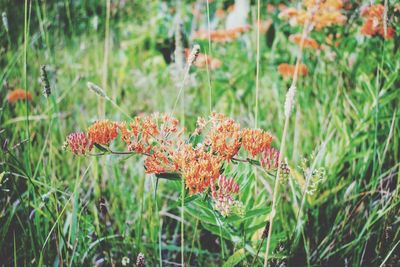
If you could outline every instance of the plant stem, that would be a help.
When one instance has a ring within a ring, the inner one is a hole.
[[[309,29],[309,18],[308,16],[303,29],[301,39],[300,46],[298,50],[295,68],[291,85],[286,96],[285,109],[285,119],[284,128],[281,140],[280,151],[280,155],[278,165],[278,170],[276,176],[273,195],[272,206],[271,212],[269,218],[269,227],[268,232],[267,245],[264,257],[264,267],[267,267],[273,227],[273,223],[276,212],[276,203],[278,194],[280,178],[280,172],[284,155],[285,144],[288,128],[291,109],[294,103],[294,91],[293,94],[293,99],[288,99],[291,90],[295,90],[298,78],[298,74],[300,63],[302,59],[302,55],[304,43],[307,34]],[[317,9],[319,5],[319,0],[317,1],[314,7],[311,11],[311,17]]]
[[[258,122],[258,108],[259,88],[259,79],[260,59],[260,0],[258,0],[257,3],[257,41],[256,61],[256,86],[255,105],[255,111],[254,109],[255,115],[255,128],[257,128]]]

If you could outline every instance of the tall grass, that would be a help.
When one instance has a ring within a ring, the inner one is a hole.
[[[14,106],[6,101],[7,89],[0,89],[0,144],[3,150],[0,154],[0,266],[15,266],[121,264],[125,256],[134,264],[138,253],[144,253],[148,266],[180,264],[206,266],[250,266],[254,258],[254,266],[285,263],[292,266],[397,266],[400,234],[398,226],[399,190],[399,149],[400,115],[397,103],[399,98],[399,51],[394,50],[395,41],[376,38],[356,39],[353,27],[336,50],[336,60],[330,61],[323,55],[305,49],[300,56],[292,51],[297,48],[287,40],[285,24],[275,21],[276,35],[271,49],[266,46],[264,36],[260,33],[253,47],[259,46],[258,78],[254,79],[254,60],[246,47],[247,34],[237,41],[222,45],[208,41],[200,42],[201,49],[214,57],[223,59],[222,68],[215,70],[191,68],[178,90],[160,53],[155,48],[159,38],[169,35],[161,28],[170,22],[160,3],[135,2],[115,12],[113,1],[72,4],[66,0],[59,11],[47,1],[32,1],[24,0],[19,13],[7,13],[15,33],[9,33],[14,45],[4,51],[0,60],[0,81],[33,93],[33,101],[17,102]],[[207,200],[186,196],[181,182],[172,182],[145,176],[140,157],[119,155],[96,162],[94,158],[77,158],[62,150],[65,136],[72,131],[86,129],[88,124],[99,118],[98,107],[99,99],[86,88],[88,81],[102,85],[110,99],[106,112],[110,119],[129,118],[142,112],[169,110],[183,117],[187,129],[193,130],[197,116],[214,110],[232,116],[246,126],[253,126],[252,113],[258,126],[271,132],[281,147],[282,158],[287,158],[291,173],[288,183],[282,186],[279,178],[247,165],[240,163],[225,171],[236,178],[241,186],[240,199],[246,208],[245,216],[220,217]],[[285,116],[282,104],[292,84],[280,78],[276,70],[277,64],[299,59],[311,66],[309,76],[293,80],[296,90],[296,122],[290,122],[293,116]],[[313,195],[306,195],[309,179],[298,167],[302,156],[317,154],[311,167],[326,167],[326,179]],[[47,65],[53,95],[46,100],[41,94],[41,87],[37,81],[41,64]],[[204,2],[205,13],[210,17],[218,5],[214,2]],[[260,237],[266,222],[272,219],[266,243]],[[182,1],[183,14],[189,14],[190,5]],[[196,83],[188,85],[190,75],[196,75]],[[105,51],[112,36],[113,42],[106,58]],[[15,21],[25,21],[16,32]],[[357,58],[351,65],[349,61],[354,52]],[[255,259],[258,247],[263,253]],[[94,27],[96,15],[99,31]]]

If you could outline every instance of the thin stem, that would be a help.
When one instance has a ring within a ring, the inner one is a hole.
[[[107,0],[106,5],[106,16],[105,29],[104,50],[103,66],[102,73],[102,87],[105,92],[107,92],[108,72],[109,51],[110,49],[110,21],[111,5],[110,0]],[[100,116],[103,117],[105,114],[105,104],[104,100],[100,99],[98,103],[98,111]]]
[[[257,3],[257,41],[256,61],[256,86],[255,105],[255,128],[257,128],[258,122],[258,108],[259,88],[259,79],[260,59],[260,12],[260,0],[258,0]]]
[[[207,13],[207,17],[208,35],[208,57],[206,54],[206,64],[208,77],[209,93],[209,108],[210,114],[212,111],[212,96],[211,79],[211,75],[209,63],[209,59],[211,59],[211,28],[210,19],[209,4],[209,0],[206,1]]]
[[[290,116],[290,112],[286,113],[285,111],[285,119],[284,128],[281,140],[280,151],[280,155],[278,163],[278,170],[276,176],[273,195],[272,206],[271,212],[269,218],[269,227],[268,232],[267,245],[264,257],[264,267],[267,267],[271,241],[273,226],[274,219],[276,212],[276,205],[279,187],[280,177],[280,172],[282,164],[282,159],[284,158],[284,154],[285,144],[288,128]],[[304,25],[303,31],[301,39],[300,46],[298,50],[296,63],[291,86],[288,92],[295,89],[298,80],[298,76],[299,66],[302,59],[303,48],[304,46],[304,41],[309,30],[310,17],[312,17],[314,12],[316,11],[319,5],[319,1],[317,1],[314,7],[311,11]],[[291,105],[295,103],[289,103]],[[288,94],[285,96],[288,97]],[[292,101],[294,102],[294,98]]]
[[[185,266],[184,263],[185,263],[184,258],[184,203],[185,187],[185,183],[184,178],[182,175],[181,188],[181,266]]]
[[[272,207],[269,219],[268,235],[267,240],[267,245],[265,253],[264,262],[264,267],[266,267],[267,266],[270,247],[271,242],[272,230],[275,215],[276,211],[276,203],[278,194],[280,175],[280,171],[282,163],[282,161],[280,157],[278,165],[278,170],[276,176],[273,194],[273,198]],[[285,120],[285,124],[280,147],[281,154],[281,158],[283,155],[285,147],[285,140],[286,138],[289,121],[288,116]]]

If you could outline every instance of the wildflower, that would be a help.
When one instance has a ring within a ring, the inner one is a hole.
[[[272,141],[272,137],[269,133],[264,131],[260,129],[243,129],[242,132],[242,145],[246,151],[250,153],[253,157],[265,150],[269,148]]]
[[[293,77],[293,74],[294,76],[296,66],[294,65],[289,64],[285,63],[283,63],[278,66],[278,71],[283,77],[288,78]],[[298,75],[305,76],[309,75],[308,74],[308,70],[307,66],[301,63],[299,65],[298,71]]]
[[[66,142],[66,147],[70,149],[74,155],[85,155],[91,151],[93,147],[93,143],[88,137],[86,133],[78,132],[74,133],[72,133],[67,137]]]
[[[289,20],[290,25],[294,26],[299,25],[304,25],[308,21],[318,30],[334,25],[342,25],[346,22],[347,18],[341,13],[343,6],[342,0],[327,0],[323,1],[311,0],[303,0],[303,7],[297,9],[291,8],[287,8],[281,11],[279,18]]]
[[[197,126],[193,134],[194,135],[199,135],[203,130],[207,123],[205,119],[201,117],[198,117],[196,125]]]
[[[211,119],[212,126],[209,132],[205,136],[205,143],[210,146],[211,152],[215,152],[226,160],[230,160],[234,155],[236,155],[241,145],[241,138],[240,125],[233,120],[229,118],[227,118],[223,115],[214,113]]]
[[[244,26],[236,27],[231,29],[219,30],[215,30],[210,32],[202,30],[198,31],[194,33],[194,38],[197,39],[207,40],[210,36],[210,39],[214,42],[219,42],[223,43],[226,42],[230,42],[236,39],[243,33],[250,29],[250,25],[246,25]]]
[[[131,133],[128,129],[125,122],[122,122],[117,124],[117,128],[118,128],[121,134],[121,139],[126,143],[129,145],[131,144]]]
[[[137,267],[145,267],[146,265],[145,261],[145,257],[143,253],[139,253],[137,257],[136,264]]]
[[[16,89],[12,91],[7,95],[7,101],[10,103],[14,103],[19,100],[26,100],[31,101],[32,99],[32,94],[29,92],[27,92],[23,89]]]
[[[177,166],[179,171],[185,180],[185,185],[189,190],[190,194],[194,194],[202,192],[209,187],[211,183],[217,179],[220,174],[220,170],[222,163],[222,158],[211,153],[205,151],[200,148],[194,148],[189,144],[184,144],[179,148],[173,156],[173,161]]]
[[[263,151],[261,155],[260,162],[262,167],[267,170],[275,170],[278,168],[279,162],[280,154],[278,150],[272,147],[269,147]]]
[[[149,174],[154,173],[154,174],[175,172],[178,170],[177,167],[167,155],[161,151],[154,151],[152,155],[148,156],[145,160],[144,167],[145,165],[146,173]]]
[[[381,3],[377,5],[374,5],[361,9],[361,16],[365,18],[364,23],[361,29],[361,34],[368,36],[373,36],[380,35],[386,39],[390,39],[394,37],[395,31],[391,26],[387,26],[385,34],[385,24],[383,19],[384,7]]]
[[[108,145],[112,140],[116,139],[118,135],[117,128],[117,124],[113,122],[111,122],[107,120],[101,120],[103,121],[98,121],[93,124],[93,125],[89,127],[88,132],[88,136],[90,140],[94,143],[105,145]]]
[[[239,185],[235,182],[233,178],[229,179],[222,175],[218,177],[217,183],[218,187],[217,189],[214,181],[211,185],[211,192],[212,198],[215,204],[215,209],[219,211],[224,218],[230,214],[235,203],[234,197],[239,191]]]
[[[45,64],[40,68],[41,74],[40,80],[43,86],[43,95],[46,97],[48,97],[51,93],[50,83],[48,77]]]
[[[319,47],[319,45],[314,39],[310,38],[306,38],[308,37],[304,38],[303,45],[305,48],[309,48],[318,49]],[[300,46],[301,45],[302,35],[300,34],[296,34],[294,35],[290,35],[289,38],[290,41]]]

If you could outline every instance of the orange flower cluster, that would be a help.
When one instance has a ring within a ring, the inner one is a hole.
[[[317,49],[319,48],[319,44],[315,40],[311,38],[306,37],[304,38],[303,47],[308,48]],[[300,46],[301,45],[302,35],[300,34],[293,34],[295,35],[290,35],[289,38],[290,41]]]
[[[117,124],[113,122],[106,120],[101,120],[103,121],[98,121],[93,124],[93,125],[89,127],[88,132],[88,136],[90,140],[94,143],[104,145],[108,145],[110,142],[118,137],[117,126]]]
[[[387,26],[387,31],[385,36],[384,22],[383,19],[384,10],[384,6],[381,4],[376,4],[378,5],[373,5],[365,8],[361,10],[361,16],[365,17],[364,23],[361,29],[361,34],[368,36],[373,36],[380,35],[386,39],[390,39],[394,37],[395,31],[391,26]]]
[[[211,58],[213,57],[200,53],[199,53],[194,63],[195,66],[199,68],[206,68],[208,64],[208,67],[213,70],[218,68],[222,65],[222,61],[216,58]],[[185,56],[188,61],[188,59],[190,54],[190,50],[189,49],[185,49]]]
[[[7,101],[10,103],[14,103],[19,100],[26,100],[31,101],[32,99],[32,94],[29,92],[27,92],[23,89],[16,89],[12,91],[7,95]]]
[[[307,20],[318,30],[334,25],[342,25],[346,22],[347,18],[341,12],[343,5],[343,0],[320,0],[318,5],[317,0],[303,0],[303,4],[304,8],[300,9],[288,8],[282,11],[278,16],[283,19],[288,19],[291,25],[304,25]]]
[[[282,76],[286,78],[290,78],[294,75],[295,69],[295,65],[287,64],[288,63],[283,63],[278,66],[278,71]],[[302,76],[307,76],[308,74],[308,70],[307,66],[301,63],[299,66],[298,74]]]
[[[203,191],[207,188],[217,179],[220,174],[223,159],[219,156],[214,154],[209,151],[205,151],[202,147],[193,148],[191,144],[183,144],[173,157],[174,161],[185,180],[186,186],[191,194],[195,194]]]
[[[222,114],[213,113],[211,117],[211,122],[212,126],[209,132],[205,136],[205,144],[210,146],[211,152],[217,153],[226,160],[230,160],[233,156],[237,154],[239,149],[241,145],[241,136],[240,125],[233,120],[229,118],[227,118]]]
[[[260,129],[240,129],[240,125],[233,120],[221,114],[213,113],[208,121],[203,118],[198,119],[198,128],[192,135],[199,134],[204,130],[204,143],[196,146],[185,142],[182,137],[184,131],[179,128],[179,121],[167,115],[156,113],[148,116],[137,116],[129,123],[121,122],[99,121],[90,126],[87,133],[74,133],[68,136],[66,144],[75,155],[86,154],[92,149],[94,144],[109,145],[110,142],[118,137],[118,132],[130,151],[147,156],[144,165],[147,174],[177,173],[183,177],[186,186],[191,194],[203,192],[213,184],[220,175],[223,164],[230,162],[242,146],[253,158],[271,147],[272,138],[270,134]]]
[[[237,27],[232,29],[222,30],[216,30],[209,32],[211,33],[209,34],[207,30],[201,30],[194,33],[194,38],[197,39],[208,40],[209,36],[210,35],[210,39],[214,42],[222,42],[222,43],[226,42],[230,42],[237,39],[240,35],[250,29],[250,28],[249,24],[245,26]]]
[[[88,137],[86,133],[79,132],[77,133],[71,133],[67,138],[66,142],[66,146],[69,147],[73,154],[78,155],[85,155],[91,151],[93,147],[93,143]]]
[[[210,118],[209,123],[202,118],[199,118],[198,123],[198,127],[195,132],[198,133],[203,132],[206,125],[210,124],[211,126],[208,132],[204,133],[204,144],[209,147],[211,152],[220,156],[225,160],[230,161],[238,152],[241,147],[242,147],[254,157],[269,147],[272,141],[272,137],[269,133],[259,129],[240,129],[240,125],[233,120],[224,116],[223,114],[213,113]]]
[[[260,153],[269,148],[272,141],[272,137],[269,133],[264,131],[260,129],[244,129],[242,132],[242,144],[245,150],[249,152],[253,157]]]

